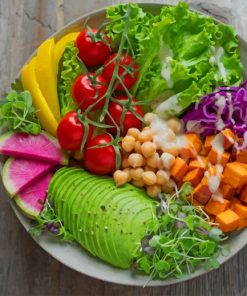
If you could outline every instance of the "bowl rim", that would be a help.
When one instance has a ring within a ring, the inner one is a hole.
[[[139,287],[143,287],[149,276],[141,275],[142,280],[138,279],[137,281],[133,278],[122,281],[114,278],[108,278],[107,273],[102,275],[103,276],[83,270],[70,264],[62,258],[51,251],[52,246],[47,246],[45,241],[41,243],[40,240],[30,235],[35,242],[47,253],[55,259],[67,267],[72,269],[84,275],[86,275],[95,279],[115,284],[127,286]],[[83,21],[99,15],[105,14],[106,8],[110,6],[116,6],[120,4],[111,5],[91,11],[76,18],[66,24],[57,31],[47,37],[45,40],[49,38],[53,38],[57,41],[69,31],[69,28]],[[148,282],[147,287],[167,286],[185,282],[198,277],[209,273],[210,271],[201,268],[197,268],[193,273],[187,274],[183,279],[170,278],[163,280],[152,280]],[[247,245],[247,228],[241,231],[241,238],[240,242],[234,246],[234,251],[232,252],[226,257],[221,256],[219,259],[220,263],[220,267],[238,253],[241,249]],[[8,198],[6,191],[4,189],[4,192],[15,214],[20,222],[27,232],[30,228],[31,224],[30,220],[22,214],[21,210],[16,205],[13,200]],[[152,6],[159,8],[163,6],[175,6],[175,4],[166,4],[161,2],[137,2],[138,5],[145,9]],[[216,23],[224,23],[211,15],[207,14],[198,10],[189,7],[190,10],[203,15],[212,17]],[[29,62],[36,53],[38,48],[36,48],[28,57],[23,65]],[[245,44],[247,49],[247,42],[238,34],[239,43]],[[97,262],[106,266],[106,269],[110,265],[103,262],[97,257]],[[131,273],[131,270],[123,270],[110,266],[111,269],[119,270],[125,272]],[[83,250],[83,256],[87,256],[88,252],[80,246],[78,247]],[[61,244],[57,239],[54,243]],[[21,69],[17,76],[20,77]],[[128,3],[120,3],[124,5]],[[1,184],[2,188],[3,184]]]

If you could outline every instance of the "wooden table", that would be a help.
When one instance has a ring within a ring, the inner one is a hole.
[[[8,203],[7,198],[1,196],[0,203],[0,296],[20,296],[91,295],[101,295],[105,296],[116,295],[179,295],[194,296],[247,295],[247,246],[219,269],[199,278],[184,283],[163,288],[135,288],[109,284],[80,274],[62,265],[39,248],[29,235],[25,231],[18,221]],[[1,94],[9,88],[10,83],[14,78],[26,59],[39,43],[72,19],[97,8],[123,1],[77,0],[0,0],[0,86]],[[201,1],[205,4],[213,1]]]

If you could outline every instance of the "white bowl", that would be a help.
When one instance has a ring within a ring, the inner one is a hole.
[[[83,274],[102,280],[125,285],[142,286],[148,281],[148,277],[134,274],[129,270],[123,270],[115,268],[103,262],[99,259],[90,255],[90,254],[80,247],[75,244],[68,244],[60,242],[56,239],[44,234],[41,238],[36,241],[43,249],[53,257],[65,265]],[[98,27],[105,19],[105,9],[102,9],[83,16],[66,25],[63,29],[53,35],[53,37],[57,40],[69,32],[77,30],[81,30],[83,21],[88,20],[88,24],[93,27]],[[219,260],[221,264],[225,262],[247,244],[247,229],[243,230],[243,231],[236,233],[229,238],[227,242],[230,246],[231,250],[230,256],[226,257],[220,257]],[[148,286],[164,286],[184,281],[206,273],[205,269],[198,269],[193,273],[181,279],[177,279],[173,278],[164,280],[154,280],[149,282]],[[23,216],[16,207],[15,203],[11,200],[10,202],[13,209],[19,220],[26,230],[30,229],[31,225],[30,220]],[[243,39],[239,37],[240,41],[240,46],[241,58],[245,69],[247,69],[247,44]],[[143,4],[138,4],[145,9],[153,13],[157,13],[163,5],[151,3],[147,3]],[[4,191],[2,187],[0,191]]]

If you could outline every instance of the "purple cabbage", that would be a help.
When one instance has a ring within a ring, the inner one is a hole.
[[[237,136],[242,137],[247,130],[247,79],[241,86],[221,87],[215,92],[202,97],[200,103],[193,105],[185,114],[182,118],[184,122],[186,131],[199,133],[203,137],[215,134],[225,128],[231,128]]]

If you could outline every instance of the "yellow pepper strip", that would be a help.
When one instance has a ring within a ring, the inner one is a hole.
[[[60,110],[57,89],[57,74],[54,70],[54,51],[55,45],[54,38],[50,38],[42,43],[39,47],[37,53],[37,58],[36,62],[35,71],[38,83],[41,91],[48,105],[56,120],[60,122]]]
[[[68,43],[72,41],[75,41],[80,32],[71,32],[73,33],[69,33],[64,36],[56,42],[54,50],[54,60],[55,68],[56,66],[58,71],[58,66],[63,54]]]
[[[21,79],[23,86],[24,89],[30,91],[31,95],[32,95],[33,103],[34,106],[37,110],[37,116],[43,128],[52,135],[56,136],[56,131],[58,124],[45,99],[41,91],[35,75],[35,70],[37,58],[33,57],[29,64],[26,64],[23,68],[21,72]]]

